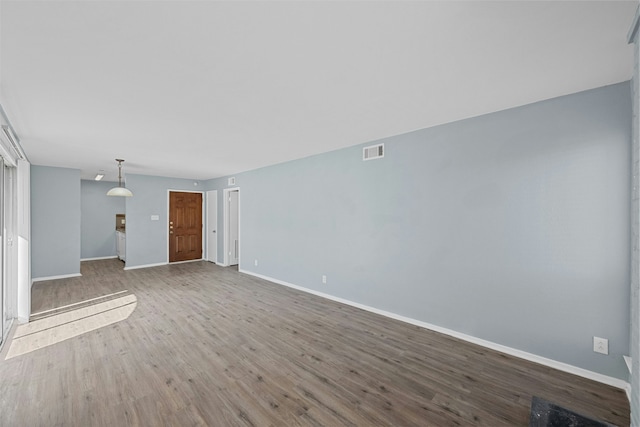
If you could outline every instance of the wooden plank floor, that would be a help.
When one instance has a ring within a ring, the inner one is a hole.
[[[238,273],[235,269],[199,262],[125,271],[120,260],[103,260],[82,263],[83,277],[36,283],[32,291],[32,308],[34,313],[88,300],[123,291],[136,296],[138,305],[128,319],[26,354],[4,360],[10,341],[3,351],[0,367],[0,426],[181,426],[200,425],[223,426],[311,425],[315,426],[504,425],[527,426],[533,394],[588,416],[622,426],[629,424],[629,404],[623,391],[420,328]]]

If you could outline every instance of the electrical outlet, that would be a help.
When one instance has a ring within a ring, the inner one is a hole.
[[[322,275],[322,283],[325,284],[327,283],[327,279],[326,275]]]
[[[607,355],[609,354],[608,345],[608,339],[593,336],[593,351],[599,353]]]
[[[258,266],[258,261],[256,258],[254,261],[254,266]]]

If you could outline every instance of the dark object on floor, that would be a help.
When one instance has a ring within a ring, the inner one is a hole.
[[[530,422],[529,427],[615,427],[613,424],[597,421],[556,405],[536,396],[533,395],[531,407]]]

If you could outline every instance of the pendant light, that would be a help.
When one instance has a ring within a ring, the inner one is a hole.
[[[122,186],[122,176],[121,178],[122,163],[125,160],[119,159],[115,159],[118,163],[119,172],[118,177],[118,186],[111,189],[107,192],[107,196],[120,196],[129,197],[133,196],[132,192],[128,189]]]

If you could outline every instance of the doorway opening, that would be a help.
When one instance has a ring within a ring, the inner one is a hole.
[[[240,187],[223,190],[224,212],[223,211],[225,236],[224,241],[224,266],[238,265],[240,261]]]
[[[0,177],[0,243],[0,286],[1,290],[0,295],[0,306],[2,311],[0,319],[0,345],[4,342],[8,333],[9,319],[7,305],[8,298],[7,291],[7,284],[5,268],[5,240],[6,236],[5,221],[5,169],[3,159],[0,157],[0,166],[1,170]]]
[[[173,191],[169,190],[169,219],[168,230],[169,262],[179,262],[197,260],[202,259],[203,253],[203,192],[189,192]]]
[[[17,192],[16,182],[17,168],[0,157],[0,289],[0,307],[2,312],[0,319],[0,346],[6,339],[14,319],[18,317],[17,300],[18,284],[17,261],[17,243],[16,234],[17,224],[16,205],[15,201]]]

